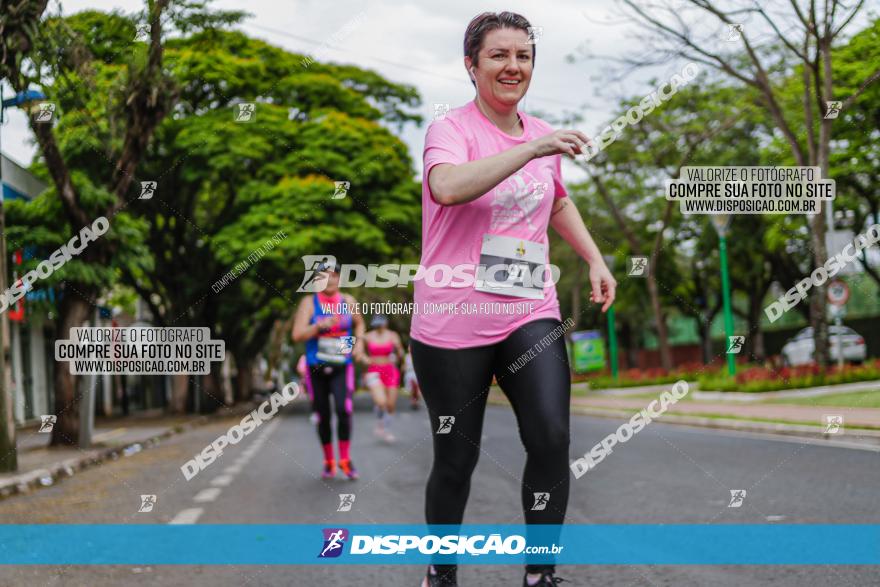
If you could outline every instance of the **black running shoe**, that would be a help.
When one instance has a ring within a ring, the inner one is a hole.
[[[438,571],[438,574],[431,574],[432,566],[429,566],[426,575],[428,587],[457,587],[457,566],[447,570]]]
[[[541,574],[539,581],[534,586],[530,586],[527,580],[527,572],[524,576],[523,583],[523,587],[543,587],[556,585],[562,582],[568,582],[559,577],[555,577],[555,571],[551,569],[545,569]]]

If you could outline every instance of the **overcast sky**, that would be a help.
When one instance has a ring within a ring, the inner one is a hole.
[[[514,1],[473,3],[459,0],[444,0],[439,2],[318,0],[296,0],[291,2],[218,0],[215,8],[245,9],[252,14],[241,27],[248,34],[293,51],[314,54],[319,51],[318,59],[353,64],[376,71],[393,82],[413,85],[423,98],[424,114],[430,118],[434,103],[449,103],[453,108],[473,99],[474,93],[463,66],[463,34],[469,20],[479,12],[510,10],[524,15],[534,26],[544,28],[537,49],[536,67],[530,89],[520,108],[527,111],[537,110],[557,115],[585,107],[585,120],[579,129],[594,137],[617,114],[613,101],[597,97],[594,90],[601,89],[605,95],[635,94],[641,96],[653,91],[646,73],[628,79],[621,85],[597,87],[600,62],[579,60],[569,65],[564,56],[577,53],[586,42],[594,53],[619,56],[638,45],[626,41],[629,25],[608,23],[615,20],[614,2],[607,0],[554,0],[553,7],[537,2]],[[2,130],[2,149],[9,156],[27,166],[36,152],[24,113],[12,109]],[[65,15],[87,9],[110,10],[115,6],[127,12],[139,11],[145,3],[141,0],[64,0],[63,5]],[[421,154],[425,127],[408,126],[401,138],[409,145],[418,175],[421,171]],[[663,78],[682,68],[683,62],[655,70],[652,74]],[[565,170],[566,180],[580,179],[572,166]],[[321,47],[332,37],[338,49]],[[49,10],[57,12],[57,2],[51,1]]]

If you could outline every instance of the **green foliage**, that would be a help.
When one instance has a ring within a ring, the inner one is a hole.
[[[63,290],[65,282],[81,286],[96,286],[99,291],[107,288],[115,282],[120,268],[145,260],[148,267],[151,256],[142,243],[147,226],[145,220],[133,218],[129,213],[122,212],[108,218],[110,230],[99,238],[108,242],[115,251],[114,255],[99,262],[88,260],[88,247],[65,263],[47,278],[37,280],[34,284],[34,290],[50,289]],[[52,187],[31,201],[13,200],[4,205],[7,227],[7,247],[9,251],[22,250],[29,259],[16,268],[20,276],[34,268],[82,230],[83,226],[71,226],[62,211],[60,200]],[[84,207],[88,210],[102,210],[113,197],[103,188],[92,183],[86,174],[78,171],[73,174],[73,180],[81,196]],[[100,214],[96,212],[92,218],[97,218]],[[42,300],[41,305],[49,304]]]

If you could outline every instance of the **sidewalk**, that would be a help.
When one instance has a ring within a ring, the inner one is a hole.
[[[659,420],[667,423],[754,432],[803,436],[836,441],[846,440],[873,446],[880,446],[880,408],[864,408],[778,404],[751,404],[740,401],[702,401],[682,401],[670,406]],[[627,397],[629,391],[644,394],[650,391],[659,398],[661,391],[669,389],[668,385],[625,389],[626,395],[615,393],[596,393],[586,396],[571,396],[571,413],[618,419],[625,419],[648,406],[653,399]],[[843,415],[843,426],[839,433],[826,432],[825,415]],[[492,387],[489,396],[489,402],[498,405],[508,405],[507,399],[498,388]]]
[[[697,381],[688,381],[690,400],[715,400],[721,403],[734,402],[760,402],[773,399],[802,398],[880,390],[880,380],[874,380],[840,384],[762,392],[725,392],[710,390],[701,390]],[[612,396],[619,397],[660,393],[671,388],[673,383],[615,388],[609,388],[591,389],[588,382],[572,383],[572,392],[590,397]]]
[[[746,419],[768,420],[797,423],[813,423],[817,426],[825,426],[824,414],[843,414],[846,427],[880,429],[880,408],[862,408],[773,404],[752,405],[748,404],[699,401],[679,402],[669,408],[667,414],[698,415],[715,415]],[[572,397],[572,405],[609,409],[626,410],[635,412],[646,407],[651,400],[604,396],[606,397]]]
[[[50,449],[48,445],[51,434],[37,432],[38,426],[29,426],[17,430],[18,471],[11,473],[0,473],[0,499],[19,493],[24,493],[38,487],[52,485],[58,480],[107,460],[130,456],[175,434],[188,430],[218,418],[248,413],[250,404],[241,404],[210,415],[183,414],[179,415],[163,414],[159,412],[96,420],[92,447],[87,449],[72,447],[58,447]]]
[[[11,473],[0,473],[0,500],[18,493],[25,493],[37,488],[49,486],[84,469],[112,460],[133,455],[157,444],[171,436],[185,432],[218,419],[229,418],[242,418],[269,397],[257,394],[253,399],[207,415],[189,414],[171,415],[158,410],[148,413],[110,418],[96,418],[92,448],[63,447],[49,448],[50,434],[37,432],[39,423],[17,429],[18,471]],[[359,411],[372,411],[372,401],[368,393],[355,395],[354,408]],[[303,395],[285,408],[289,410],[308,410],[309,400]]]

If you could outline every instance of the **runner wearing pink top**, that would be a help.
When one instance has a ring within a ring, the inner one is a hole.
[[[397,440],[391,430],[393,416],[395,412],[400,382],[400,372],[397,365],[404,352],[399,335],[388,327],[388,318],[383,315],[375,315],[371,321],[371,330],[364,335],[365,349],[362,361],[368,368],[364,378],[364,383],[371,393],[377,418],[374,433],[386,442],[392,443]]]
[[[561,177],[561,155],[530,159],[522,168],[503,180],[485,196],[460,205],[440,205],[432,194],[429,182],[423,180],[422,241],[421,266],[469,264],[475,268],[480,262],[484,234],[493,234],[538,243],[544,247],[543,264],[550,264],[547,228],[554,202],[568,196]],[[415,281],[415,299],[420,311],[412,317],[411,336],[425,344],[454,349],[485,345],[500,342],[522,325],[540,318],[561,319],[554,283],[549,278],[543,290],[543,299],[514,298],[463,287],[432,287],[422,278]],[[523,129],[520,136],[509,135],[495,126],[482,112],[475,101],[452,110],[429,126],[425,140],[423,177],[428,177],[437,164],[457,165],[484,158],[553,133],[553,129],[544,121],[520,112]],[[481,308],[501,302],[513,312],[473,313],[469,311],[438,313],[428,311],[431,304],[454,304],[459,308]]]
[[[464,38],[464,63],[476,89],[475,101],[451,110],[428,126],[424,149],[422,266],[427,269],[416,280],[411,342],[414,365],[434,431],[434,459],[426,490],[426,517],[428,524],[461,524],[470,488],[470,478],[479,456],[486,399],[494,376],[513,407],[527,457],[521,485],[521,504],[527,524],[563,524],[568,497],[570,373],[558,301],[548,266],[550,260],[547,231],[551,225],[590,267],[591,298],[606,310],[614,300],[616,283],[566,191],[561,178],[561,155],[575,156],[584,152],[589,139],[577,130],[554,131],[548,124],[517,109],[530,84],[535,56],[534,38],[530,44],[530,24],[522,15],[504,12],[480,14],[469,23]],[[527,555],[523,586],[556,585],[554,559],[548,555]],[[457,585],[455,564],[432,564],[422,586]],[[452,282],[444,281],[444,266],[452,267]],[[462,277],[461,268],[470,268],[470,283]]]

